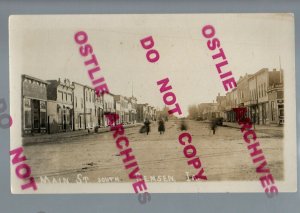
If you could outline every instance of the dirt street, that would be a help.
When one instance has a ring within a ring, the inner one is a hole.
[[[78,181],[78,174],[83,175],[79,177],[88,177],[88,182],[102,182],[109,177],[114,177],[114,181],[128,181],[127,172],[124,168],[121,156],[118,156],[118,150],[115,146],[111,131],[106,133],[87,135],[61,141],[53,141],[53,143],[37,144],[25,146],[25,153],[28,159],[27,162],[31,166],[33,174],[39,183],[42,177],[47,176],[49,180],[57,180],[64,178],[70,182],[74,182]],[[188,132],[192,134],[193,143],[197,149],[197,152],[203,164],[208,181],[225,180],[259,180],[245,143],[242,139],[242,134],[239,129],[228,127],[218,127],[214,136],[210,130],[208,124],[197,121],[187,121],[188,127]],[[161,136],[157,130],[157,124],[152,122],[149,135],[139,133],[139,127],[129,128],[125,130],[126,134],[130,141],[130,145],[133,149],[134,154],[141,169],[141,174],[148,177],[153,176],[167,176],[171,177],[176,181],[187,181],[187,172],[191,175],[195,174],[196,170],[192,167],[187,165],[187,160],[183,154],[183,146],[178,143],[178,137],[180,133],[178,121],[170,121],[166,123],[166,132]],[[257,134],[271,171],[276,180],[283,180],[283,137],[271,131],[258,131]]]

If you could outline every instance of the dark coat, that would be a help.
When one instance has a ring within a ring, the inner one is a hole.
[[[159,121],[158,130],[160,132],[164,132],[165,130],[165,126],[163,121]]]

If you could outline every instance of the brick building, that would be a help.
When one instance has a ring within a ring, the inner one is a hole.
[[[47,88],[48,82],[26,75],[22,75],[22,129],[23,135],[35,133],[46,133],[48,124],[47,117]]]

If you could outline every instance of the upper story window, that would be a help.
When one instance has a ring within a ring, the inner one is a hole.
[[[62,102],[63,99],[63,93],[60,91],[58,91],[58,99],[61,99]]]

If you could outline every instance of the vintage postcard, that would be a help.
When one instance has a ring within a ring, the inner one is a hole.
[[[147,199],[150,193],[262,192],[271,197],[282,192],[297,192],[296,102],[295,87],[295,38],[293,14],[279,13],[275,14],[167,14],[79,15],[14,15],[9,18],[10,108],[12,123],[10,135],[11,188],[13,193],[132,193],[143,194],[140,200]]]

